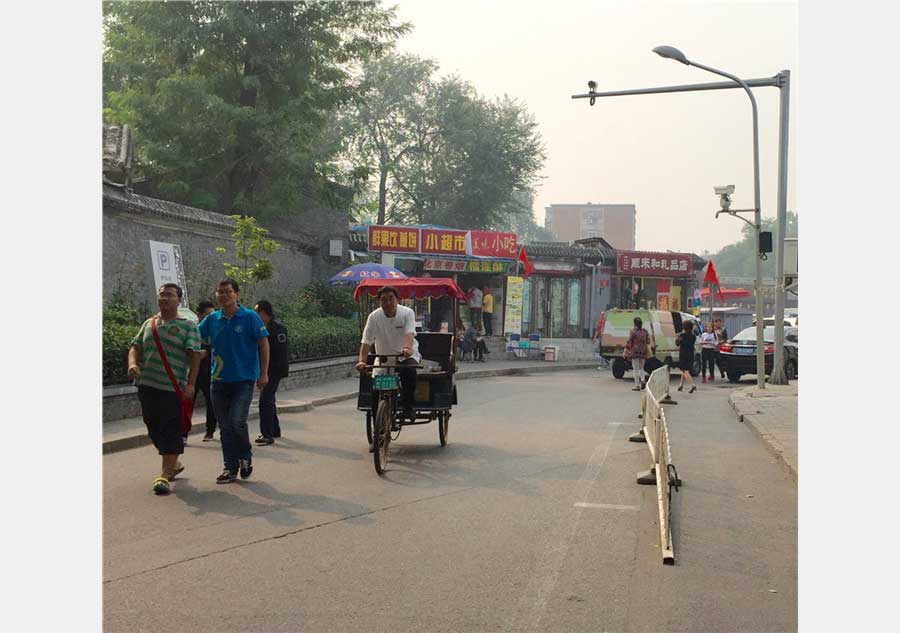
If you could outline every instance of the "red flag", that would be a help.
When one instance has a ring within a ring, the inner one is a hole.
[[[523,279],[527,278],[534,270],[534,265],[529,261],[524,245],[520,251],[517,260],[523,262],[524,268],[524,274],[522,275]]]
[[[717,287],[721,285],[720,284],[715,270],[711,259],[708,264],[703,283],[710,283],[716,285]]]

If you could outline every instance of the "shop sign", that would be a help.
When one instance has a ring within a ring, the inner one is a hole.
[[[517,236],[513,233],[482,231],[473,230],[468,232],[467,254],[471,256],[507,258],[515,259],[518,254]]]
[[[420,230],[416,228],[397,226],[387,226],[369,225],[368,230],[368,247],[370,251],[382,251],[420,253]]]
[[[421,235],[422,243],[421,252],[425,253],[449,255],[466,255],[466,231],[442,229],[421,229]]]
[[[459,273],[465,272],[467,262],[463,260],[455,260],[426,257],[424,260],[424,270],[429,271],[443,271]]]
[[[433,271],[450,271],[460,273],[478,272],[483,273],[506,273],[508,265],[506,262],[470,260],[455,260],[427,257],[424,261],[424,270]]]
[[[629,251],[617,251],[617,273],[636,276],[659,277],[670,276],[674,278],[693,275],[692,255],[684,253],[668,253]]]

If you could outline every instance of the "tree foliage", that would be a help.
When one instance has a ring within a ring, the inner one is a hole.
[[[326,200],[333,192],[327,185],[336,168],[331,162],[337,148],[325,134],[330,114],[353,94],[352,68],[368,58],[384,54],[409,27],[395,22],[395,10],[382,8],[376,0],[357,1],[251,2],[104,2],[103,116],[112,123],[130,125],[135,132],[136,168],[149,178],[149,193],[194,206],[259,213],[277,212],[309,206],[310,200]]]
[[[491,100],[480,97],[471,84],[452,76],[436,81],[432,76],[437,69],[436,63],[409,55],[387,57],[365,65],[361,93],[341,121],[347,137],[346,156],[352,173],[359,177],[363,196],[360,211],[377,210],[376,222],[413,222],[472,228],[495,229],[508,225],[513,216],[532,212],[518,204],[517,196],[531,194],[546,155],[535,120],[523,105],[506,96]]]
[[[756,238],[755,230],[748,224],[742,223],[742,237],[740,241],[726,246],[714,253],[704,252],[703,257],[712,260],[718,275],[751,277],[755,276]],[[796,213],[788,211],[786,215],[786,237],[798,237],[798,217]],[[773,231],[773,245],[777,244],[778,239],[776,218],[762,218],[762,231]],[[763,263],[763,276],[768,277],[773,277],[775,272],[775,256],[772,252]]]
[[[267,237],[269,231],[257,225],[255,218],[248,216],[230,215],[235,222],[235,229],[232,234],[234,241],[234,264],[230,262],[223,262],[225,275],[237,281],[242,288],[242,292],[246,298],[252,297],[252,289],[257,282],[264,281],[273,277],[274,273],[274,267],[267,255],[273,253],[280,247],[279,243]],[[216,252],[222,254],[227,253],[227,249],[223,247],[217,247]]]

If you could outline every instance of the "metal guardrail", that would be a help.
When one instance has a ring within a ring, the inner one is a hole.
[[[638,484],[656,484],[660,528],[661,550],[664,564],[674,564],[674,550],[671,534],[671,491],[673,487],[678,490],[681,483],[671,457],[671,449],[665,411],[661,405],[668,397],[669,379],[669,367],[664,365],[653,372],[648,380],[643,396],[644,400],[643,415],[643,434],[649,450],[651,461],[650,470],[638,474]]]

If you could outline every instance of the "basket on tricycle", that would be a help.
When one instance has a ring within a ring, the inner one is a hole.
[[[373,453],[376,471],[380,474],[384,472],[389,444],[397,438],[403,426],[414,424],[425,424],[437,420],[439,440],[442,446],[446,446],[452,405],[457,404],[457,394],[453,378],[457,368],[455,332],[459,317],[459,301],[465,301],[465,295],[451,278],[409,278],[392,280],[368,279],[361,282],[353,293],[360,307],[360,328],[362,332],[367,316],[380,306],[375,298],[381,286],[390,285],[397,289],[401,301],[424,301],[432,305],[435,311],[430,322],[437,331],[427,332],[424,327],[418,328],[415,335],[421,360],[420,364],[397,365],[397,360],[403,357],[392,350],[371,349],[365,363],[365,372],[361,364],[357,408],[365,413],[367,438]],[[400,406],[402,384],[399,373],[415,368],[415,387],[411,414],[405,415]]]

